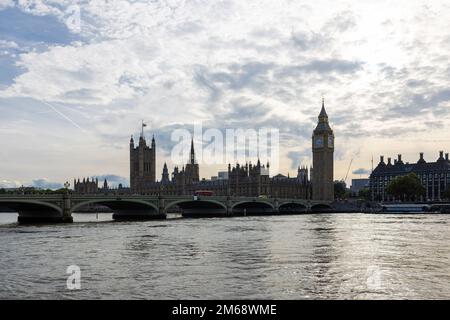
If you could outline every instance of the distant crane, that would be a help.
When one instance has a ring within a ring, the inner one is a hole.
[[[346,181],[351,167],[353,160],[353,158],[352,158],[349,165],[344,179],[341,180],[345,182]]]

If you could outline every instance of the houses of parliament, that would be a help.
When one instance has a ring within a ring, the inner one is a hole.
[[[194,195],[200,191],[217,196],[269,197],[306,199],[334,201],[333,165],[334,143],[334,135],[329,123],[323,99],[322,106],[318,119],[318,123],[312,134],[313,167],[309,168],[303,166],[298,168],[296,177],[285,176],[281,174],[269,177],[270,163],[262,164],[260,160],[255,164],[250,163],[229,165],[226,171],[219,172],[217,176],[208,180],[200,178],[200,169],[195,157],[194,142],[191,143],[189,162],[180,168],[177,165],[169,175],[168,165],[164,164],[161,177],[157,182],[156,173],[156,142],[153,136],[149,145],[145,139],[143,126],[137,145],[132,135],[129,144],[130,174],[130,188],[121,188],[120,192],[147,195]],[[109,190],[106,180],[102,188],[98,188],[98,181],[75,181],[75,191],[92,193],[99,192],[105,192]]]
[[[325,108],[324,101],[322,101],[322,108],[318,118],[318,122],[312,136],[313,167],[309,169],[305,167],[298,167],[297,176],[291,177],[279,174],[272,177],[269,176],[270,163],[262,164],[259,159],[256,164],[247,163],[234,165],[228,164],[228,170],[221,172],[210,180],[200,179],[199,165],[196,161],[193,140],[191,144],[189,161],[181,168],[175,167],[170,176],[166,163],[163,167],[161,179],[157,181],[155,176],[156,162],[156,144],[154,136],[148,146],[142,130],[137,146],[132,136],[130,140],[130,188],[132,193],[154,195],[193,195],[200,190],[206,190],[217,196],[230,196],[295,198],[333,201],[334,197],[333,170],[334,135],[329,123]]]

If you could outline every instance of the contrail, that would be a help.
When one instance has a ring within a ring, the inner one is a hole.
[[[87,131],[85,130],[74,121],[64,114],[56,109],[53,105],[47,102],[43,101],[40,101],[50,107],[52,110],[62,117],[68,121],[73,125],[79,129],[83,132],[86,133]]]

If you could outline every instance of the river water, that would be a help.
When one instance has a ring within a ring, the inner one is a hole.
[[[23,226],[16,225],[17,214],[0,213],[0,299],[24,298],[47,299],[259,299],[450,299],[450,215],[397,215],[329,214],[198,219],[184,219],[177,217],[163,221],[113,223],[109,214],[74,214],[75,224]],[[81,271],[81,290],[68,290],[66,285],[68,265],[78,265]]]

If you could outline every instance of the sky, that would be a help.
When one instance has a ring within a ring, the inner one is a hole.
[[[157,149],[157,175],[159,179],[165,160],[172,171],[170,153],[175,143],[169,138],[176,127],[191,130],[199,122],[206,128],[253,128],[272,127],[280,130],[280,173],[295,175],[297,165],[311,165],[311,134],[315,126],[323,97],[335,136],[335,179],[343,179],[348,171],[347,183],[353,178],[366,177],[370,173],[372,156],[376,165],[380,155],[394,158],[401,152],[405,161],[416,162],[423,151],[427,161],[436,161],[440,149],[449,152],[450,102],[450,1],[391,1],[287,0],[270,1],[206,0],[124,1],[0,0],[0,188],[27,185],[56,188],[67,180],[90,176],[107,177],[112,184],[128,184],[130,135],[139,135],[141,121],[145,119],[147,140],[155,134]],[[207,178],[228,166],[224,164],[201,166],[200,175]]]

